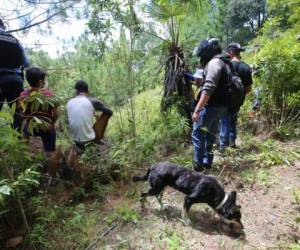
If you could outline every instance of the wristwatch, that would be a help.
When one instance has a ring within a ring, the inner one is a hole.
[[[198,113],[202,112],[201,111],[201,109],[197,109],[193,112]]]

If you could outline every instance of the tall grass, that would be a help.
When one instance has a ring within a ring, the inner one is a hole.
[[[108,128],[108,135],[112,141],[112,149],[111,154],[114,160],[120,164],[128,166],[137,165],[144,163],[150,163],[156,158],[160,145],[176,146],[177,142],[186,137],[188,130],[188,124],[186,120],[180,116],[176,110],[173,110],[167,114],[160,112],[161,93],[159,88],[147,91],[136,96],[134,103],[135,107],[136,117],[135,121],[130,120],[129,111],[129,106],[125,106],[116,112]],[[130,123],[135,122],[136,126],[136,137],[132,137],[130,131]]]

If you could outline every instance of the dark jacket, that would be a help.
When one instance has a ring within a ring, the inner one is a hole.
[[[0,74],[3,73],[21,73],[21,66],[25,67],[29,66],[29,61],[25,54],[25,52],[23,48],[17,39],[13,36],[0,29],[0,55],[1,53],[0,62]]]

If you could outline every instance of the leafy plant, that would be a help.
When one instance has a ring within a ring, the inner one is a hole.
[[[172,233],[172,234],[168,236],[165,240],[167,243],[167,249],[170,250],[182,250],[184,249],[181,244],[180,241],[180,239],[177,233],[175,232]]]
[[[295,122],[299,121],[300,115],[299,111],[300,103],[300,90],[299,79],[300,59],[300,53],[299,44],[296,38],[299,30],[299,4],[299,0],[291,0],[286,2],[282,7],[280,1],[274,0],[268,2],[271,15],[264,27],[261,34],[253,43],[260,45],[260,49],[255,53],[254,60],[255,65],[258,67],[259,71],[257,75],[259,81],[262,88],[263,100],[261,111],[268,123],[274,126],[281,126],[289,122]],[[287,14],[290,18],[285,18]]]
[[[0,142],[0,212],[1,216],[8,216],[10,215],[15,217],[20,215],[23,221],[23,224],[28,234],[30,232],[29,225],[26,213],[26,208],[23,203],[34,187],[39,186],[39,173],[35,171],[36,167],[29,154],[28,147],[19,139],[19,135],[10,125],[12,118],[11,114],[3,112],[0,112],[0,122],[2,123],[0,131],[0,137],[2,138]]]
[[[138,212],[131,208],[126,204],[122,204],[117,207],[113,213],[105,217],[105,221],[109,224],[111,224],[115,221],[117,220],[122,222],[124,224],[132,222],[133,223],[137,223],[140,219],[140,215]]]
[[[300,190],[297,188],[293,188],[292,191],[293,199],[293,203],[297,205],[300,205]]]

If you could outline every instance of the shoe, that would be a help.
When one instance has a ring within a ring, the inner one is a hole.
[[[221,146],[219,149],[219,151],[221,155],[225,153],[225,146]]]
[[[208,170],[212,168],[212,165],[206,164],[204,164],[204,168]]]
[[[204,166],[199,164],[195,161],[193,161],[193,166],[195,171],[199,172],[203,172],[205,169],[205,167]]]

